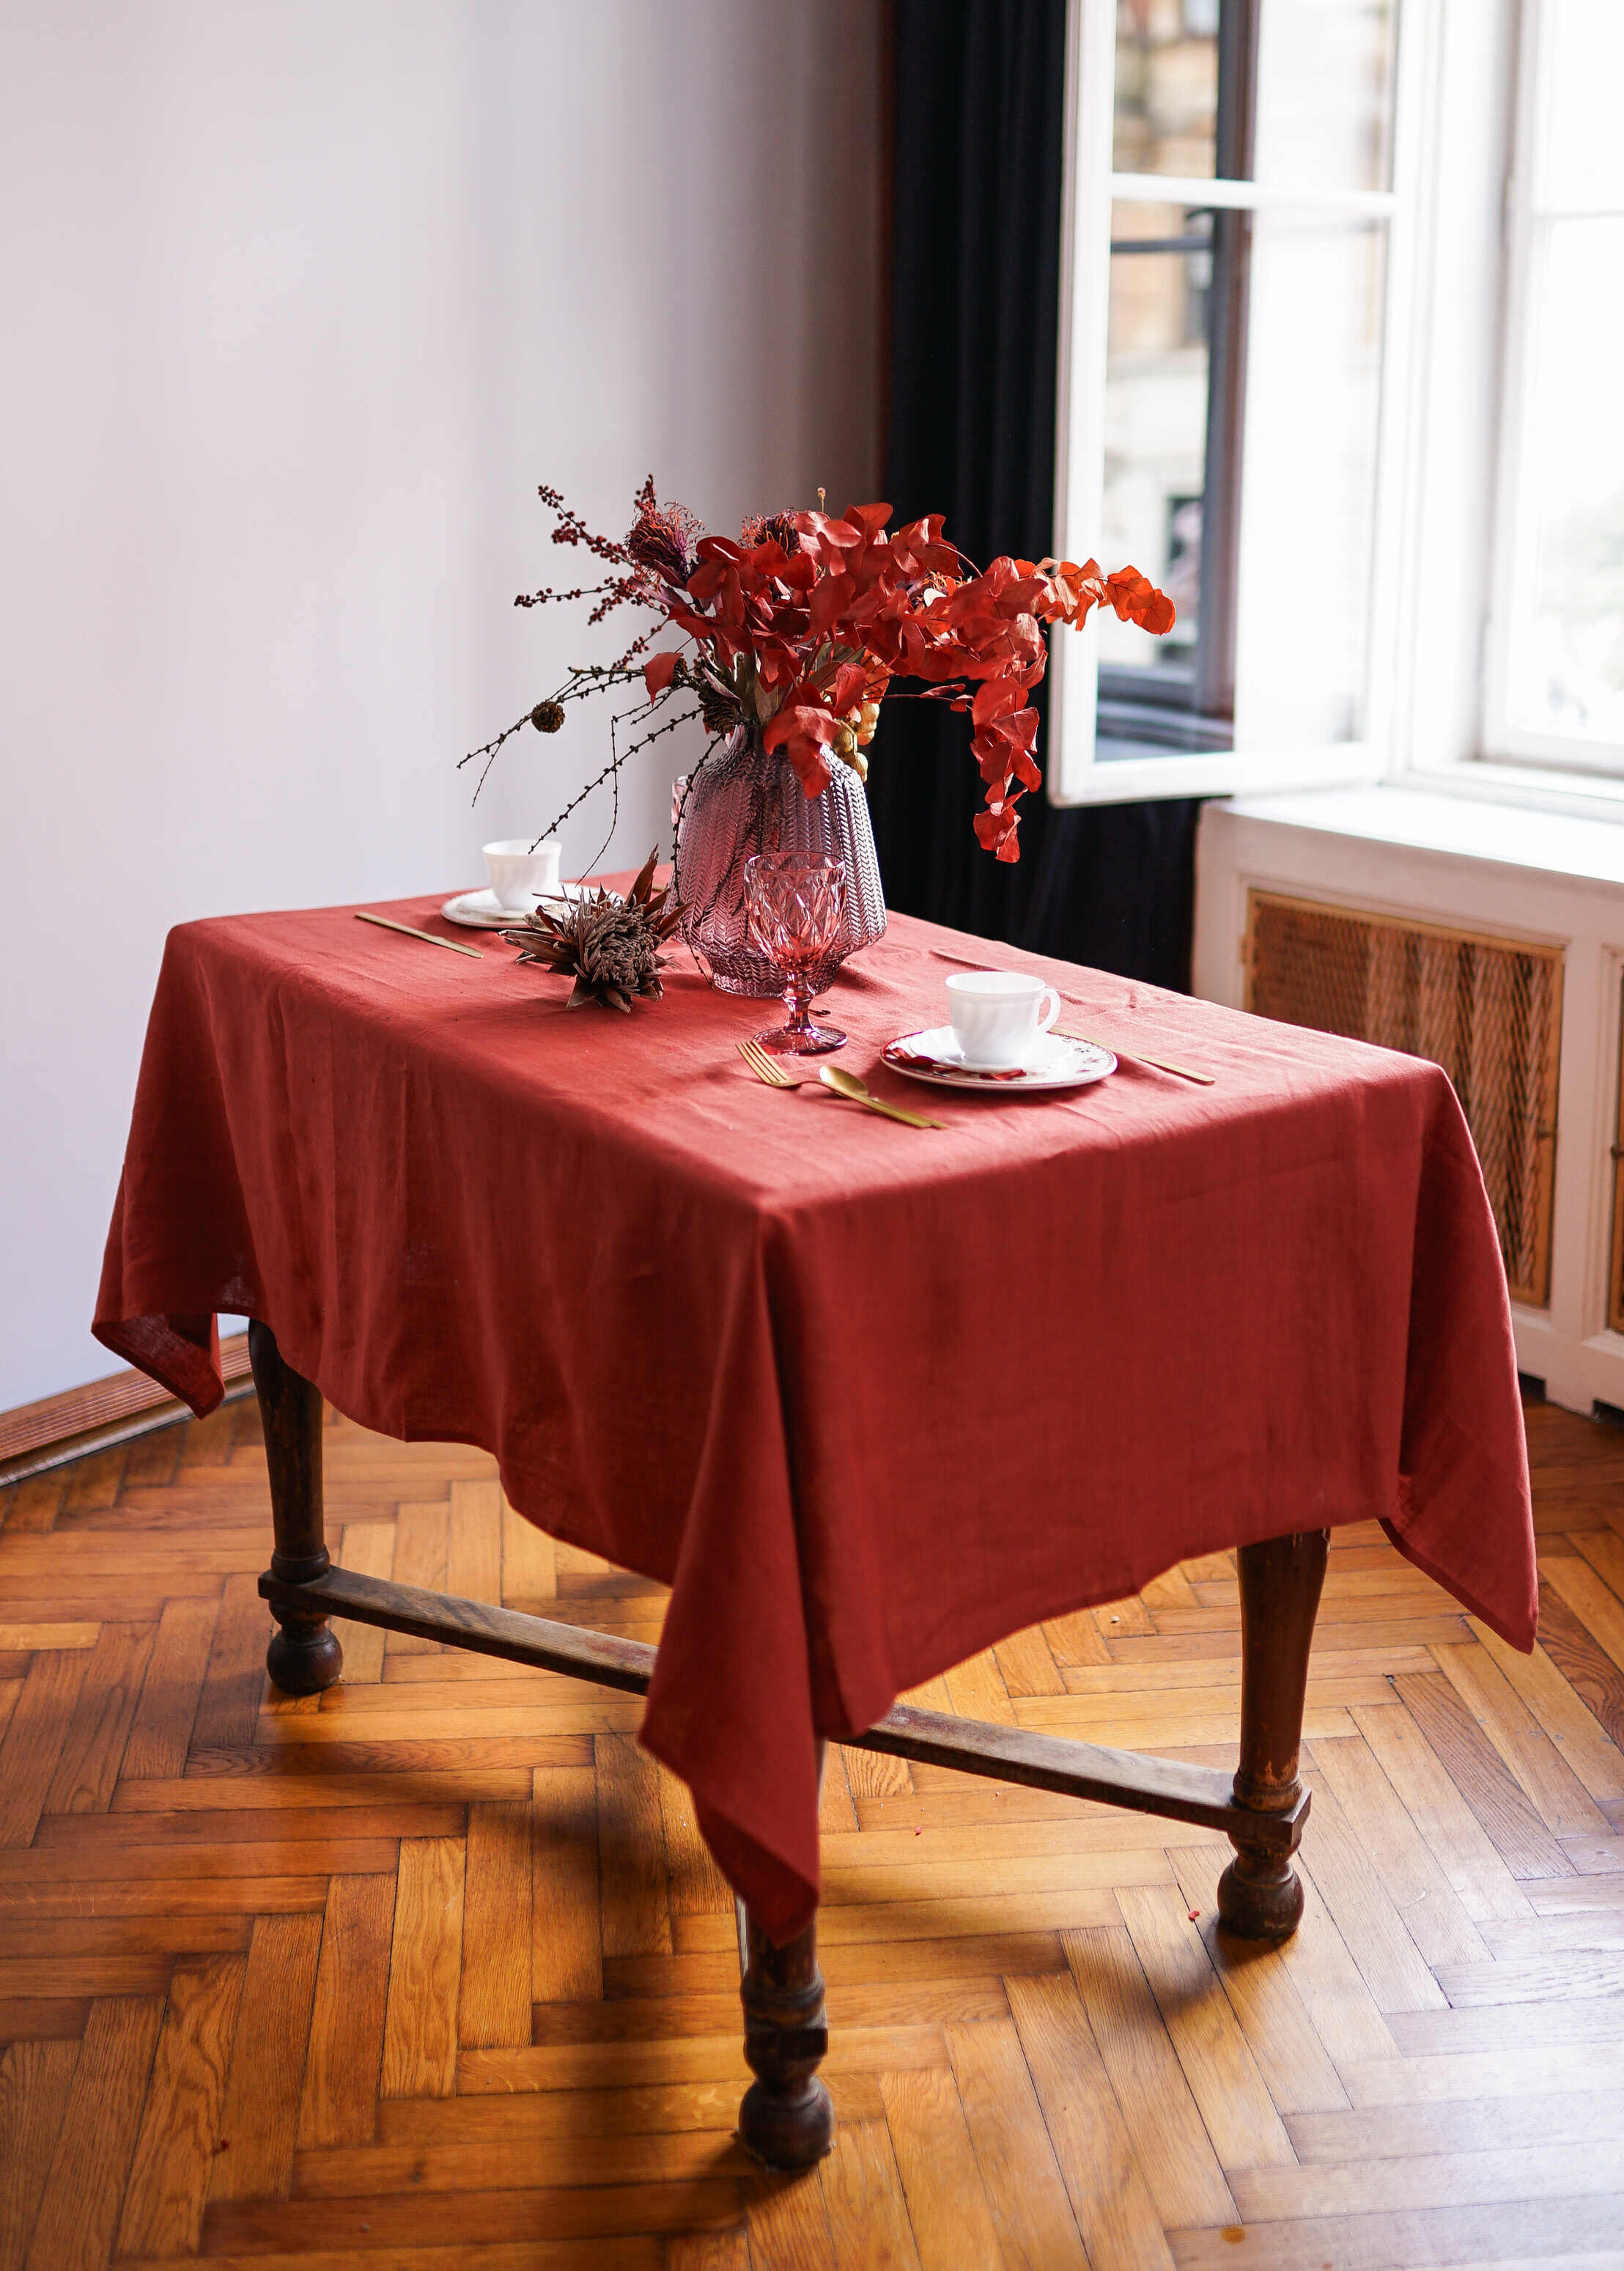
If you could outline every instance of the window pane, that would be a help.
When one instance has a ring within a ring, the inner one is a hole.
[[[1397,0],[1263,0],[1257,62],[1257,102],[1253,175],[1260,182],[1309,190],[1379,190],[1390,187]]]
[[[1624,744],[1624,420],[1620,417],[1620,372],[1624,364],[1624,218],[1553,221],[1543,227],[1543,272],[1533,304],[1533,352],[1522,424],[1526,521],[1515,536],[1522,569],[1530,580],[1509,624],[1509,707],[1512,726],[1589,742]]]
[[[1104,505],[1097,550],[1101,560],[1131,561],[1175,597],[1179,620],[1168,638],[1152,642],[1105,610],[1101,618],[1101,663],[1134,667],[1147,682],[1189,663],[1198,621],[1198,580],[1208,382],[1206,294],[1212,271],[1205,217],[1188,217],[1181,207],[1120,203],[1114,206],[1107,374]],[[1194,240],[1201,249],[1123,250],[1133,243],[1175,244]]]
[[[1259,0],[1255,147],[1250,166],[1239,155],[1227,171],[1272,184],[1314,190],[1383,189],[1390,184],[1394,41],[1398,0]],[[1117,172],[1207,178],[1214,174],[1220,97],[1219,0],[1117,0],[1113,168]],[[1237,78],[1252,68],[1243,39],[1234,38],[1224,66]],[[1234,133],[1249,113],[1243,86],[1225,90]]]
[[[1363,731],[1370,603],[1386,231],[1383,224],[1349,226],[1272,211],[1257,216],[1253,245],[1241,495],[1235,746],[1257,749],[1355,740]]]
[[[1116,171],[1207,178],[1213,175],[1217,91],[1218,0],[1117,0],[1113,168]]]
[[[1624,88],[1624,8],[1619,0],[1545,0],[1550,26],[1540,172],[1540,203],[1562,206],[1624,206],[1624,127],[1620,122],[1620,90]]]

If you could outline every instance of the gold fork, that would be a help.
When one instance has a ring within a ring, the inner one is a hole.
[[[923,1128],[941,1128],[945,1124],[907,1112],[875,1096],[856,1076],[841,1069],[835,1081],[824,1076],[836,1068],[820,1067],[818,1081],[835,1093],[906,1125]],[[811,1083],[786,1070],[782,1063],[752,1038],[737,1043],[738,1051],[750,1069],[764,1083],[777,1089],[790,1090]]]

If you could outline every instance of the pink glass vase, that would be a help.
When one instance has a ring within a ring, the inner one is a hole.
[[[720,991],[765,998],[780,994],[783,978],[751,935],[745,862],[756,853],[786,851],[831,855],[846,862],[845,906],[839,938],[813,976],[812,994],[825,992],[844,959],[885,934],[886,917],[872,832],[862,783],[854,770],[830,754],[831,785],[818,797],[807,798],[786,756],[763,750],[759,731],[740,727],[677,786],[675,881],[683,906],[682,935]]]

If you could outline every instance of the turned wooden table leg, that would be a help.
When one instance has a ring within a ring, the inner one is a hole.
[[[746,2061],[757,2077],[741,2101],[738,2137],[753,2156],[774,2170],[806,2169],[829,2151],[833,2139],[834,2111],[828,2090],[816,2074],[828,2044],[823,1983],[816,1961],[816,1920],[782,1948],[773,1944],[740,1903],[738,1907]]]
[[[1326,1565],[1329,1531],[1322,1530],[1287,1536],[1242,1547],[1238,1554],[1242,1632],[1242,1686],[1240,1763],[1233,1783],[1235,1803],[1268,1817],[1289,1812],[1301,1794],[1298,1765],[1309,1649]],[[1219,1881],[1219,1921],[1227,1931],[1244,1937],[1272,1940],[1286,1939],[1295,1930],[1303,1909],[1302,1888],[1278,1837],[1255,1842],[1231,1831],[1237,1855]]]
[[[274,1526],[273,1575],[288,1583],[303,1583],[327,1575],[331,1564],[323,1537],[322,1398],[318,1390],[285,1363],[271,1329],[254,1320],[248,1325],[249,1354],[263,1426]],[[293,1694],[312,1694],[329,1687],[342,1672],[342,1650],[325,1612],[273,1603],[272,1612],[281,1627],[271,1637],[267,1654],[268,1671],[276,1686]]]

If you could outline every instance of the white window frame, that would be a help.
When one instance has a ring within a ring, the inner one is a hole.
[[[1624,746],[1535,731],[1511,722],[1509,677],[1511,626],[1531,609],[1537,561],[1531,534],[1536,518],[1526,445],[1527,407],[1552,224],[1555,221],[1619,215],[1619,204],[1592,207],[1562,204],[1541,195],[1549,123],[1547,97],[1556,31],[1556,11],[1544,0],[1524,0],[1519,30],[1516,115],[1504,206],[1507,285],[1504,324],[1504,383],[1497,465],[1494,582],[1485,642],[1484,749],[1488,758],[1556,768],[1581,776],[1624,777]]]
[[[1046,783],[1051,801],[1063,805],[1293,789],[1374,780],[1390,769],[1402,629],[1401,578],[1381,572],[1401,555],[1414,348],[1413,318],[1439,0],[1402,0],[1397,58],[1391,190],[1306,194],[1270,184],[1112,174],[1116,0],[1068,0],[1057,441],[1056,547],[1061,556],[1086,559],[1096,547],[1102,513],[1111,209],[1116,199],[1263,210],[1274,206],[1386,220],[1388,242],[1373,558],[1378,565],[1373,593],[1365,737],[1357,741],[1283,749],[1178,753],[1101,763],[1095,758],[1098,628],[1057,631],[1052,638]]]

